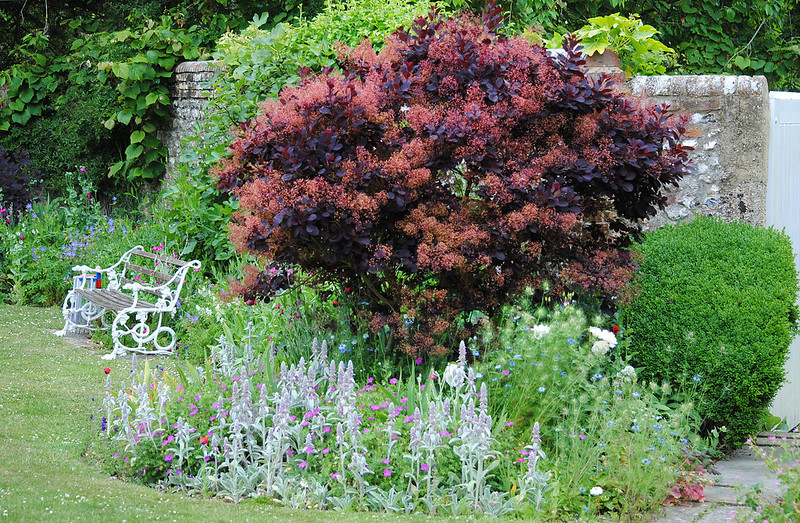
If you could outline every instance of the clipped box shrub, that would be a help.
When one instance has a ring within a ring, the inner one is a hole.
[[[621,308],[630,343],[629,349],[633,364],[641,368],[641,375],[652,380],[666,380],[684,388],[701,418],[703,431],[725,426],[724,442],[731,447],[741,446],[748,436],[759,430],[768,406],[784,380],[784,365],[792,338],[798,332],[798,308],[796,304],[798,281],[790,239],[784,233],[743,223],[726,223],[716,218],[698,217],[693,222],[648,233],[640,248],[640,268],[631,286],[634,297]]]

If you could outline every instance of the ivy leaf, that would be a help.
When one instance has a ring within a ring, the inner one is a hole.
[[[139,143],[144,139],[146,135],[143,131],[139,130],[136,130],[131,134],[130,139],[131,144],[134,144]]]
[[[129,124],[133,116],[131,109],[127,108],[119,112],[116,117],[117,121],[126,125]]]
[[[750,59],[746,57],[739,55],[734,60],[734,64],[741,69],[745,69],[749,67],[750,65]]]
[[[134,160],[140,156],[144,149],[142,145],[132,143],[126,148],[125,153],[126,159],[130,161]]]

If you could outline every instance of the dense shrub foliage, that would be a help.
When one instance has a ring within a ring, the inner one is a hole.
[[[7,151],[0,146],[0,206],[7,215],[2,217],[10,221],[13,210],[22,210],[32,197],[29,192],[30,178],[29,173],[30,159],[27,151],[22,150],[14,151]]]
[[[232,157],[218,167],[219,186],[239,195],[240,205],[231,238],[242,248],[338,282],[370,303],[376,330],[389,323],[404,340],[405,351],[445,353],[442,339],[459,313],[479,309],[491,313],[522,288],[548,280],[560,290],[588,290],[615,295],[632,265],[621,251],[639,231],[638,220],[653,214],[663,201],[658,191],[666,184],[676,184],[687,170],[687,152],[678,142],[683,124],[668,117],[665,107],[642,107],[615,91],[609,81],[584,77],[575,42],[565,44],[564,54],[553,57],[521,38],[507,39],[495,33],[501,17],[495,7],[479,22],[467,18],[442,20],[433,12],[393,35],[378,55],[368,42],[340,54],[346,73],[307,78],[302,86],[284,90],[279,101],[266,102],[263,114],[243,125],[238,139],[232,143]]]
[[[800,90],[800,34],[797,21],[800,16],[800,3],[793,0],[783,0],[720,2],[713,0],[678,0],[666,2],[657,0],[604,0],[589,2],[578,0],[516,0],[503,3],[513,32],[520,32],[531,26],[540,31],[548,38],[554,32],[569,33],[577,30],[593,17],[605,17],[616,13],[641,15],[642,20],[655,26],[660,33],[660,40],[676,51],[677,64],[670,71],[684,74],[725,74],[766,75],[771,88],[778,90]],[[476,12],[484,6],[484,0],[444,0],[443,5],[455,8],[470,7]],[[646,54],[648,50],[634,44],[636,54]],[[633,41],[642,33],[633,33]]]
[[[631,339],[630,354],[635,365],[642,366],[642,374],[650,378],[666,379],[689,390],[706,429],[727,426],[727,443],[738,446],[759,429],[766,409],[783,381],[787,349],[797,329],[798,309],[795,303],[798,287],[791,243],[786,236],[775,230],[758,228],[742,223],[728,224],[712,218],[698,217],[694,222],[680,226],[671,226],[648,234],[640,248],[642,257],[635,282],[636,298],[624,308],[624,317]]]

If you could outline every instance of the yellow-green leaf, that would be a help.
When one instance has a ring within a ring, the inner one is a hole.
[[[131,134],[130,139],[131,144],[134,144],[139,143],[144,139],[146,135],[143,131],[139,130],[136,130]]]

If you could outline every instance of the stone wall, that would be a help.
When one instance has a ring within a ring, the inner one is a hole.
[[[673,111],[687,115],[689,123],[684,143],[695,148],[690,155],[695,169],[693,174],[684,179],[679,187],[668,192],[668,206],[647,224],[647,228],[656,228],[666,224],[691,220],[695,213],[721,216],[726,220],[741,220],[764,226],[767,179],[769,120],[769,94],[765,77],[729,76],[657,76],[652,77],[634,77],[628,81],[625,88],[633,95],[645,97],[656,103],[668,103]],[[176,81],[172,93],[172,122],[160,133],[169,150],[169,172],[174,174],[174,164],[182,149],[181,139],[196,133],[195,125],[203,119],[203,109],[211,92],[204,84],[213,77],[215,70],[212,62],[186,62],[176,67]]]
[[[184,138],[198,134],[197,128],[204,118],[204,109],[212,92],[207,83],[212,79],[216,71],[212,61],[198,61],[196,62],[185,62],[178,65],[175,70],[175,82],[171,90],[171,120],[166,126],[159,130],[158,135],[168,149],[167,184],[175,171],[175,163],[186,144],[181,142]]]
[[[766,79],[762,76],[658,76],[654,77],[635,77],[628,81],[627,87],[632,94],[645,97],[655,102],[669,104],[672,111],[688,115],[689,123],[683,143],[695,149],[690,155],[695,173],[683,179],[679,187],[668,192],[668,207],[649,221],[648,228],[656,228],[665,224],[691,220],[695,213],[720,216],[727,221],[739,220],[762,226],[766,223],[766,196],[768,169],[769,120],[769,94]]]

